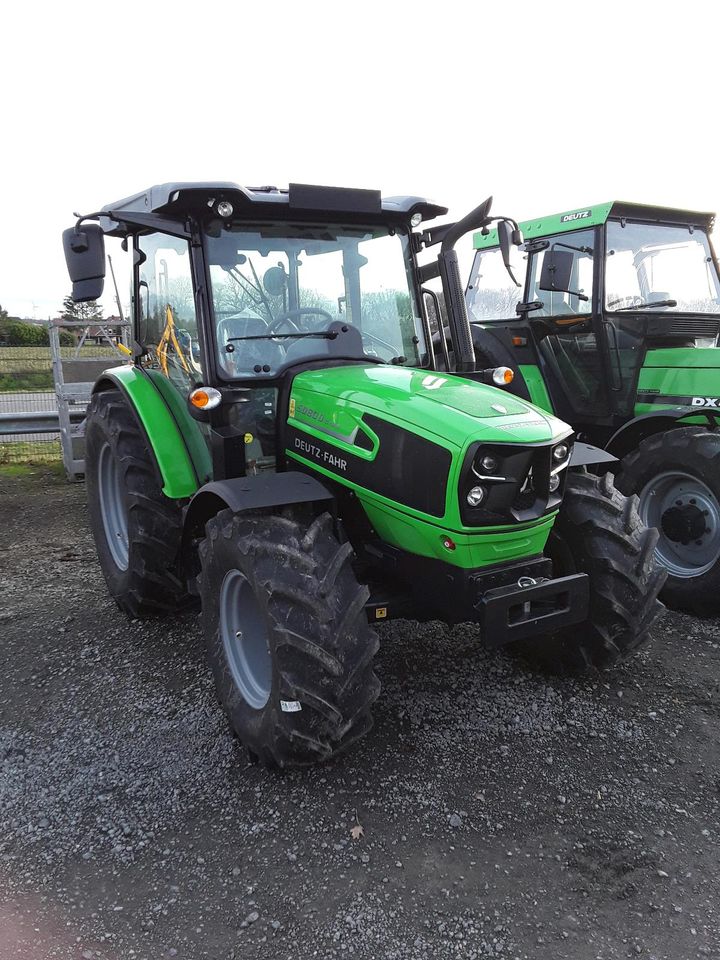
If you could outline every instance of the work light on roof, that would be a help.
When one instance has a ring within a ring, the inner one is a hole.
[[[410,223],[412,227],[417,227],[422,223],[423,217],[421,212],[415,212],[411,217]]]
[[[216,208],[217,214],[221,217],[225,219],[231,217],[234,211],[233,205],[228,201],[222,200],[217,203]]]

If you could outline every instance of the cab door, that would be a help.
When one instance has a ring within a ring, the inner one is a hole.
[[[556,235],[528,243],[527,248],[530,255],[525,305],[538,352],[539,361],[558,416],[572,423],[605,420],[610,414],[607,376],[608,362],[606,343],[600,317],[596,263],[600,260],[600,231],[595,228]]]

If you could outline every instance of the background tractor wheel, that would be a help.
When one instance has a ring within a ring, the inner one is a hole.
[[[240,515],[226,509],[208,522],[200,551],[202,569],[199,580],[207,651],[220,700],[238,737],[264,765],[281,767],[306,765],[334,757],[367,732],[372,724],[370,709],[380,690],[371,662],[380,644],[366,617],[367,588],[358,584],[351,566],[352,550],[349,543],[341,544],[333,534],[331,515],[325,513],[307,526],[292,519],[271,515]]]
[[[661,534],[656,549],[656,559],[669,572],[662,597],[673,605],[700,613],[717,612],[720,608],[720,433],[694,426],[674,429],[649,437],[623,459],[616,480],[618,488],[627,493],[637,493],[639,500],[639,512],[646,525],[656,527]]]
[[[153,456],[143,433],[120,390],[114,389],[94,394],[88,408],[85,434],[86,448],[86,481],[90,521],[100,565],[110,593],[122,610],[134,618],[165,614],[183,605],[187,598],[183,585],[174,572],[182,535],[182,519],[180,504],[164,496],[156,478]]]
[[[605,669],[624,659],[647,641],[650,628],[664,607],[657,598],[666,574],[656,563],[653,556],[659,534],[643,526],[637,511],[637,498],[623,496],[614,486],[612,474],[601,476],[571,472],[568,476],[563,503],[548,544],[555,577],[586,572],[590,579],[589,617],[587,621],[563,629],[549,637],[523,641],[514,646],[525,659],[552,670],[573,671],[590,668]]]

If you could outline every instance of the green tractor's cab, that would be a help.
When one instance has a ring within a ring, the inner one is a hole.
[[[571,428],[550,414],[489,384],[504,378],[497,366],[477,369],[454,246],[460,237],[493,221],[488,200],[460,222],[421,232],[414,229],[447,211],[418,197],[383,198],[375,191],[306,186],[248,189],[229,183],[170,183],[109,205],[65,231],[64,244],[76,299],[94,299],[102,291],[104,235],[120,237],[132,260],[134,364],[106,371],[95,386],[86,427],[86,467],[90,514],[101,565],[111,593],[122,609],[134,616],[169,612],[199,594],[209,656],[221,699],[239,736],[262,761],[281,765],[325,759],[345,748],[368,728],[377,684],[371,665],[378,643],[369,623],[401,615],[478,621],[488,642],[560,665],[607,666],[642,642],[659,608],[656,597],[663,576],[650,559],[655,535],[638,524],[630,502],[584,469],[608,455],[575,441]],[[436,355],[421,283],[440,277],[448,313],[450,350]],[[440,253],[421,267],[416,255],[439,242]]]
[[[626,492],[638,492],[642,518],[662,531],[657,558],[669,569],[668,592],[681,603],[699,606],[720,587],[720,458],[711,469],[702,465],[714,458],[720,399],[720,275],[710,239],[714,215],[614,201],[522,223],[524,242],[514,281],[505,269],[498,231],[481,230],[474,235],[475,258],[465,296],[478,359],[506,363],[517,371],[511,390],[571,423],[580,436],[618,456],[618,485]]]

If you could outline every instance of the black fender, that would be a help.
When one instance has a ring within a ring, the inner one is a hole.
[[[290,471],[280,473],[266,472],[255,475],[208,482],[193,495],[185,512],[181,551],[181,569],[190,593],[197,594],[196,576],[200,571],[197,543],[205,534],[205,523],[221,511],[228,508],[236,513],[240,512],[288,506],[295,504],[321,504],[335,516],[336,512],[335,497],[321,481],[310,475],[297,471]]]
[[[569,464],[569,468],[599,464],[604,463],[616,462],[617,458],[613,455],[602,449],[583,442],[576,441],[573,445]]]
[[[720,424],[720,408],[701,406],[694,407],[680,406],[675,408],[642,414],[630,420],[615,432],[607,443],[605,449],[619,459],[636,448],[643,440],[652,435],[685,425],[682,421],[702,415],[707,419],[707,429],[716,429]]]
[[[329,508],[334,507],[335,497],[321,481],[311,475],[297,471],[289,471],[281,473],[265,472],[255,475],[208,482],[200,488],[191,499],[186,511],[184,524],[186,537],[203,536],[205,523],[223,509],[230,509],[236,513],[246,511],[286,506],[303,503],[324,503]]]

